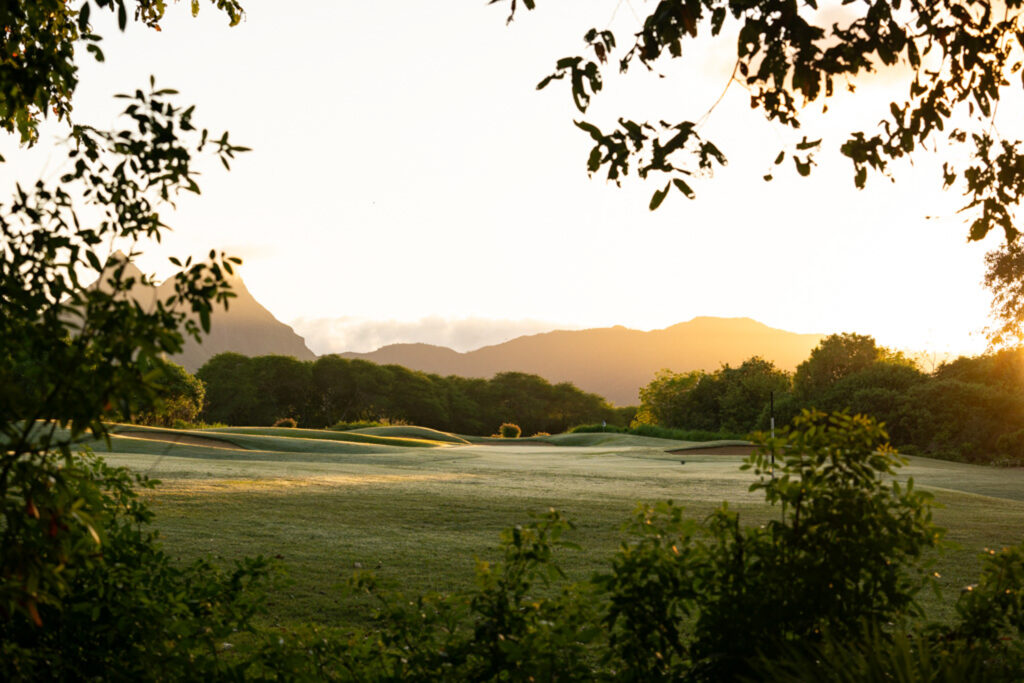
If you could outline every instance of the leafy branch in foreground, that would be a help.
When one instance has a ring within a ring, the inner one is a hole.
[[[215,139],[192,126],[192,108],[179,109],[167,99],[174,91],[152,89],[129,97],[126,126],[110,132],[84,126],[74,127],[68,150],[70,169],[55,189],[40,181],[28,190],[19,187],[12,201],[0,210],[0,444],[0,498],[3,502],[3,523],[0,533],[0,610],[7,615],[20,612],[39,624],[39,604],[58,605],[76,570],[93,562],[104,534],[99,518],[105,514],[102,498],[88,495],[72,450],[85,436],[105,437],[104,418],[152,410],[160,396],[160,356],[182,350],[182,329],[195,337],[207,329],[213,305],[226,304],[231,294],[226,278],[238,260],[211,251],[209,264],[187,262],[175,281],[174,294],[147,306],[131,297],[132,292],[153,282],[130,268],[133,252],[120,259],[103,260],[99,252],[117,242],[133,244],[145,238],[158,239],[165,228],[159,211],[183,191],[198,192],[193,164],[195,154],[207,152],[227,163],[242,148],[231,144],[226,134]]]
[[[108,12],[115,16],[120,30],[124,32],[131,20],[158,31],[167,8],[167,0],[85,0],[79,4],[64,0],[18,0],[3,3],[0,12],[0,128],[19,135],[22,143],[37,143],[39,121],[52,114],[61,121],[71,121],[73,95],[78,85],[78,67],[75,60],[76,48],[83,47],[97,61],[106,61],[101,46],[102,37],[93,31],[93,5],[98,12]],[[233,27],[245,16],[238,0],[210,0],[227,18]],[[189,0],[193,16],[200,11],[200,0]]]
[[[748,91],[751,108],[784,129],[799,130],[812,104],[826,117],[838,92],[853,92],[875,72],[901,85],[905,94],[891,103],[876,125],[874,117],[863,128],[846,131],[836,149],[851,162],[855,187],[864,189],[870,172],[893,178],[893,163],[924,151],[942,155],[941,188],[961,193],[969,241],[982,240],[995,229],[1005,242],[990,258],[999,265],[986,281],[996,298],[992,311],[1002,323],[989,334],[994,345],[1020,339],[1024,307],[1004,276],[1019,247],[1019,207],[1024,195],[1024,142],[998,126],[999,102],[1020,92],[1024,59],[1024,12],[1021,0],[993,3],[988,0],[868,0],[820,4],[815,0],[657,0],[617,56],[619,40],[613,31],[591,28],[584,33],[584,53],[559,59],[553,72],[538,83],[540,89],[559,79],[568,81],[574,105],[584,114],[603,88],[607,71],[615,67],[622,76],[638,66],[654,72],[668,60],[686,59],[690,44],[709,37],[717,47],[735,50],[736,62],[726,88],[734,83]],[[604,168],[606,177],[617,183],[633,169],[639,177],[668,176],[652,196],[649,208],[657,210],[673,187],[692,199],[692,178],[710,175],[715,164],[725,165],[726,159],[715,144],[697,134],[711,110],[698,117],[653,123],[619,118],[617,127],[609,131],[590,121],[575,122],[595,141],[586,166],[591,176]],[[776,153],[772,167],[790,157],[799,176],[810,175],[823,141],[807,138]],[[521,8],[515,0],[508,0],[510,23]],[[521,5],[534,11],[534,0]]]

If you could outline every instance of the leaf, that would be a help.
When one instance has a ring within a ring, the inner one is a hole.
[[[86,47],[86,50],[91,53],[96,61],[101,63],[105,61],[105,57],[102,51],[99,46],[93,43],[89,43]]]
[[[687,183],[681,179],[675,178],[672,182],[676,188],[688,198],[694,199],[696,195]]]
[[[593,139],[599,142],[603,140],[604,137],[600,130],[594,125],[584,121],[574,121],[574,124],[579,128],[589,133]]]
[[[651,199],[649,206],[649,210],[652,211],[657,210],[664,200],[671,186],[671,181],[663,189],[655,191]]]
[[[87,31],[90,12],[91,8],[87,0],[85,1],[79,11],[78,21],[78,25],[80,32],[84,33]]]
[[[43,623],[37,609],[35,600],[29,599],[28,603],[26,608],[29,613],[29,615],[33,622],[37,627],[41,627]]]
[[[119,0],[118,13],[118,24],[119,28],[122,32],[125,30],[127,23],[127,14],[125,6],[123,0]]]
[[[786,154],[784,150],[779,152],[778,156],[776,157],[774,161],[774,165],[778,165],[782,163],[784,161],[785,155]]]

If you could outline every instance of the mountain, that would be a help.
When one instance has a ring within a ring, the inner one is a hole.
[[[236,275],[228,278],[236,297],[230,299],[227,311],[217,304],[211,315],[211,329],[200,344],[186,334],[182,353],[169,357],[193,373],[215,354],[229,351],[251,356],[274,354],[293,356],[301,360],[313,360],[317,357],[306,345],[304,339],[289,326],[278,320],[252,296],[241,278]],[[154,288],[135,284],[126,295],[146,306],[152,306],[157,298],[165,299],[174,293],[173,277]],[[143,274],[132,262],[125,267],[124,277],[140,278]],[[110,257],[111,262],[127,258],[119,250]],[[102,286],[99,281],[91,287]]]
[[[366,360],[381,364],[396,364],[431,373],[472,377],[490,377],[499,372],[518,371],[541,375],[552,382],[569,381],[582,389],[604,396],[617,405],[631,405],[639,402],[639,389],[651,381],[658,370],[665,368],[678,372],[716,369],[725,362],[735,366],[751,356],[758,355],[791,372],[823,338],[818,334],[799,334],[773,328],[748,318],[699,317],[664,329],[646,332],[622,327],[561,331],[525,336],[465,353],[426,344],[393,344],[369,353],[343,353],[342,357]]]
[[[316,356],[306,345],[304,340],[288,325],[278,320],[252,296],[240,276],[230,276],[228,280],[236,296],[230,300],[228,310],[216,305],[211,316],[211,329],[200,344],[186,335],[183,351],[169,359],[182,365],[191,372],[195,372],[214,355],[229,351],[249,356],[256,356],[272,354],[292,356],[300,360],[315,360]],[[173,283],[169,280],[157,287],[157,295],[161,297],[170,296],[173,292]]]

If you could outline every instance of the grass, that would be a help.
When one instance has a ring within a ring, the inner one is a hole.
[[[340,441],[304,430],[242,429],[189,432],[191,436],[230,439],[233,449],[167,441],[174,433],[114,437],[109,461],[151,474],[164,484],[144,494],[157,512],[157,524],[169,549],[184,559],[211,556],[225,563],[249,554],[282,555],[290,584],[273,596],[269,619],[286,627],[311,622],[344,628],[370,625],[371,608],[364,597],[345,594],[339,587],[359,569],[374,570],[383,586],[411,593],[454,590],[471,586],[474,558],[495,559],[500,530],[529,519],[529,514],[556,506],[576,522],[575,539],[586,551],[564,551],[562,562],[570,576],[583,577],[604,568],[621,539],[620,528],[638,501],[677,500],[695,516],[704,516],[725,499],[750,523],[761,523],[775,512],[747,490],[752,476],[739,470],[741,456],[687,455],[685,465],[666,451],[689,443],[625,434],[578,433],[523,440],[455,445],[453,440],[428,439],[432,431],[402,426],[359,430],[374,437],[432,442],[439,447],[429,448]],[[937,558],[937,567],[949,598],[978,573],[978,555],[984,548],[1019,543],[1024,512],[1024,471],[915,458],[904,472],[937,496],[936,520],[958,546]],[[948,601],[940,601],[929,593],[923,598],[944,617],[949,615]]]

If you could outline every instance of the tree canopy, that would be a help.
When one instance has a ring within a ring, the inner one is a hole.
[[[554,71],[539,82],[538,89],[562,79],[568,82],[576,110],[585,115],[612,70],[624,75],[639,68],[658,71],[667,60],[686,59],[695,40],[709,37],[717,48],[735,50],[735,65],[728,81],[748,91],[751,108],[777,126],[799,131],[811,108],[826,115],[838,92],[855,90],[870,74],[880,73],[902,85],[905,95],[892,102],[882,119],[845,132],[836,149],[849,160],[855,187],[864,189],[871,173],[893,178],[897,161],[941,149],[942,171],[936,181],[942,188],[961,193],[969,240],[981,240],[994,230],[1004,237],[1003,246],[990,254],[987,284],[994,296],[993,311],[999,322],[989,335],[996,345],[1023,338],[1024,305],[1019,283],[1024,277],[1024,259],[1020,255],[1019,206],[1024,193],[1024,141],[998,125],[999,103],[1021,88],[1024,28],[1022,0],[909,0],[847,0],[841,3],[804,0],[658,0],[639,21],[635,33],[623,41],[611,29],[581,27],[583,51],[556,61]],[[681,118],[674,112],[656,121],[634,121],[621,116],[611,129],[582,118],[574,123],[594,141],[586,169],[617,183],[630,174],[658,182],[649,206],[656,210],[673,189],[692,199],[694,179],[707,176],[728,161],[713,141],[701,136],[705,117]],[[807,137],[777,152],[773,160],[776,167],[790,157],[799,176],[811,174],[824,141]],[[521,15],[520,9],[536,10],[537,0],[490,0],[509,6],[508,22]]]
[[[2,4],[0,18],[0,125],[29,145],[37,139],[39,120],[51,114],[68,123],[68,139],[55,150],[66,157],[58,184],[41,180],[28,187],[16,187],[10,200],[0,206],[0,546],[0,612],[11,629],[33,639],[24,622],[40,627],[80,611],[83,604],[94,606],[112,566],[139,568],[160,553],[140,527],[151,518],[132,488],[146,479],[107,466],[79,450],[87,436],[106,437],[109,419],[158,413],[175,394],[174,367],[161,361],[161,355],[180,352],[185,333],[197,338],[209,328],[211,310],[232,296],[227,278],[238,260],[211,251],[209,263],[172,261],[182,268],[169,295],[146,308],[130,299],[127,292],[152,280],[131,266],[134,249],[121,259],[104,256],[114,241],[131,244],[160,237],[167,229],[162,216],[180,192],[199,192],[193,161],[205,153],[228,165],[240,148],[194,124],[194,108],[175,104],[174,91],[150,86],[125,95],[124,113],[111,131],[70,121],[71,99],[77,84],[76,48],[83,46],[99,60],[98,36],[90,32],[90,7],[116,12],[120,29],[126,28],[130,9],[135,20],[156,29],[167,4],[162,0],[86,0],[76,9],[59,0],[17,0]],[[194,600],[211,573],[169,575],[156,566],[132,575],[131,581],[159,580],[167,585],[166,615]],[[92,610],[92,630],[131,650],[144,629],[122,614],[132,608],[131,598],[123,604],[105,603],[116,613],[102,626]],[[1,659],[27,666],[39,644],[14,643],[7,631],[0,635]],[[145,620],[151,637],[164,648],[175,648],[174,640],[156,635],[165,627],[156,619]],[[240,15],[234,0],[213,0],[235,22]],[[208,640],[195,617],[179,633]],[[184,387],[195,409],[198,386]],[[116,631],[124,627],[141,629],[132,637]],[[118,591],[128,596],[132,590],[119,583]],[[115,650],[99,648],[100,657]]]
[[[367,361],[328,355],[306,362],[290,357],[272,355],[249,358],[236,353],[220,353],[209,360],[196,374],[206,385],[206,400],[202,415],[206,421],[240,425],[271,425],[281,418],[294,418],[300,427],[325,428],[340,423],[383,420],[413,424],[466,435],[490,435],[504,422],[515,422],[530,435],[539,432],[557,433],[584,422],[621,422],[621,415],[600,396],[583,391],[569,383],[552,384],[537,375],[515,372],[498,373],[490,379],[441,376],[412,370],[398,365],[378,365]]]
[[[0,61],[0,127],[9,132],[17,133],[24,144],[37,141],[40,120],[53,114],[58,120],[71,121],[73,96],[78,84],[77,49],[82,48],[98,61],[106,59],[101,47],[102,37],[93,30],[93,7],[116,15],[119,29],[125,31],[130,20],[159,31],[167,6],[166,0],[86,0],[79,5],[65,0],[16,0],[0,6],[0,45],[3,49]],[[220,11],[224,12],[233,27],[243,19],[243,11],[237,0],[210,0]],[[193,16],[200,11],[200,0],[189,0]]]

